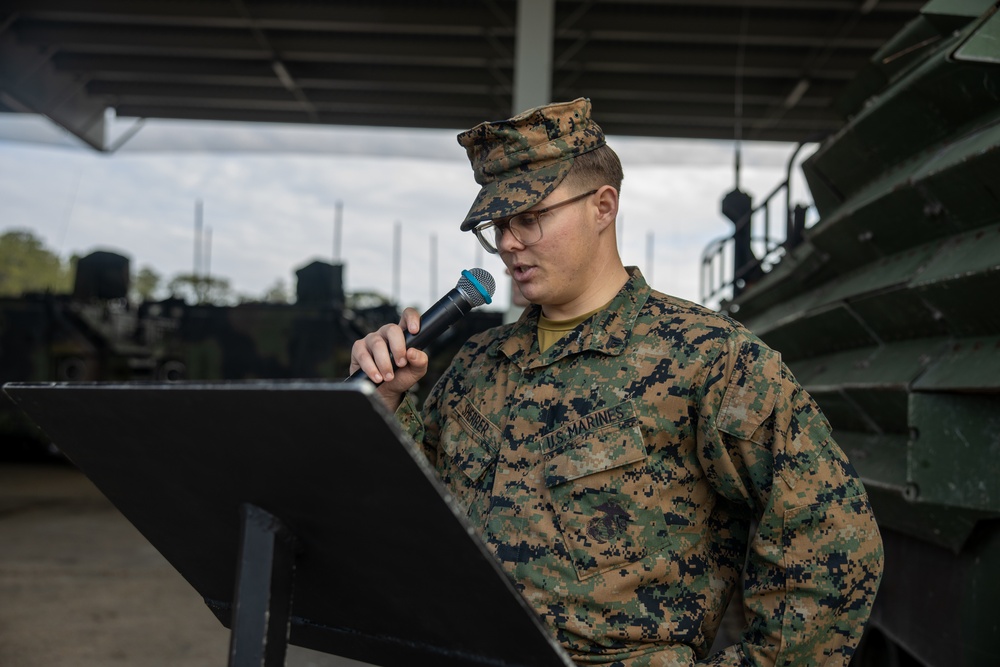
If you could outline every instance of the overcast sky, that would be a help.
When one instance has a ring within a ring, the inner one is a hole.
[[[373,290],[394,297],[393,232],[396,222],[401,224],[400,302],[422,310],[456,284],[462,269],[479,265],[498,278],[496,304],[507,307],[510,288],[499,259],[481,252],[474,236],[458,228],[478,190],[464,152],[454,137],[462,128],[447,131],[150,121],[114,155],[99,154],[36,116],[0,118],[0,231],[29,228],[62,257],[109,249],[129,256],[133,272],[147,265],[167,279],[194,268],[194,226],[196,202],[202,201],[204,226],[211,229],[210,274],[228,279],[237,293],[258,297],[280,277],[294,294],[295,270],[316,259],[332,261],[334,250],[334,223],[337,201],[343,204],[341,251],[347,291]],[[609,143],[620,154],[625,170],[619,227],[622,258],[640,267],[658,290],[698,301],[700,255],[708,242],[732,230],[719,211],[721,197],[734,187],[733,143],[609,136]],[[740,185],[757,199],[766,195],[782,178],[793,144],[744,143]],[[436,283],[431,270],[432,236],[437,245]],[[114,131],[123,133],[132,121],[118,118]]]

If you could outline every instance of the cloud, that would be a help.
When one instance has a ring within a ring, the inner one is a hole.
[[[401,303],[424,308],[456,283],[461,270],[479,264],[498,279],[497,305],[509,303],[509,286],[498,258],[482,253],[473,235],[457,231],[478,189],[463,151],[451,131],[360,128],[325,128],[158,121],[149,123],[118,153],[111,155],[47,144],[6,141],[0,154],[0,229],[31,228],[62,255],[83,254],[97,248],[116,250],[131,257],[134,269],[149,265],[167,278],[193,269],[195,205],[202,201],[204,226],[211,229],[211,273],[228,278],[239,292],[258,296],[279,278],[294,286],[294,271],[314,259],[332,260],[336,202],[343,202],[342,254],[348,290],[375,290],[391,296],[398,281]],[[707,242],[732,230],[719,211],[720,198],[733,187],[733,143],[608,137],[624,163],[621,248],[624,261],[641,266],[659,290],[697,300],[700,255]],[[745,144],[740,185],[760,198],[782,179],[792,145]],[[401,227],[400,265],[393,262],[395,224]],[[437,242],[437,272],[431,276],[431,236]],[[11,125],[0,121],[0,138]]]

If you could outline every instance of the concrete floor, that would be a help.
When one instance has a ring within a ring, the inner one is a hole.
[[[208,609],[198,594],[79,471],[62,464],[16,464],[0,462],[0,667],[105,667],[123,664],[138,667],[224,667],[228,661],[229,632]],[[362,663],[290,646],[287,667],[360,667]]]
[[[213,616],[199,595],[93,485],[84,475],[68,465],[49,463],[0,463],[0,667],[223,667],[228,663],[229,631]],[[364,663],[291,646],[286,661],[287,667],[366,667]],[[737,637],[742,619],[731,613],[726,616],[730,634]],[[728,644],[720,636],[716,649]]]

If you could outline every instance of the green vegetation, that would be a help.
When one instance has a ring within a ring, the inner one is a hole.
[[[237,300],[228,280],[224,278],[186,273],[177,275],[170,280],[167,287],[172,297],[184,299],[187,303],[222,305],[230,305]]]
[[[264,293],[261,300],[266,303],[287,304],[292,301],[292,297],[286,284],[284,279],[278,278]]]
[[[161,276],[154,270],[148,266],[144,266],[132,277],[130,298],[136,301],[144,301],[156,299],[156,292],[160,285],[161,281]]]
[[[18,297],[26,293],[70,294],[73,290],[77,256],[64,260],[31,231],[23,229],[11,229],[0,234],[0,297]],[[144,266],[130,276],[129,300],[135,302],[160,300],[168,296],[181,299],[191,304],[232,305],[249,302],[287,304],[295,302],[294,291],[283,278],[278,278],[259,296],[236,294],[227,278],[186,273],[177,274],[168,281],[152,267]],[[348,308],[368,308],[388,304],[390,299],[373,292],[360,292],[348,296]]]
[[[39,292],[68,293],[72,287],[72,267],[73,261],[63,262],[57,254],[44,246],[43,242],[30,231],[14,229],[0,234],[0,296],[18,296],[30,292]]]

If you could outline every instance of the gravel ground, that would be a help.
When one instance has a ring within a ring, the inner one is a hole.
[[[0,667],[105,667],[125,664],[137,667],[221,667],[228,663],[229,631],[216,619],[196,592],[82,474],[66,464],[0,464]],[[362,663],[290,646],[287,667],[362,667]]]

